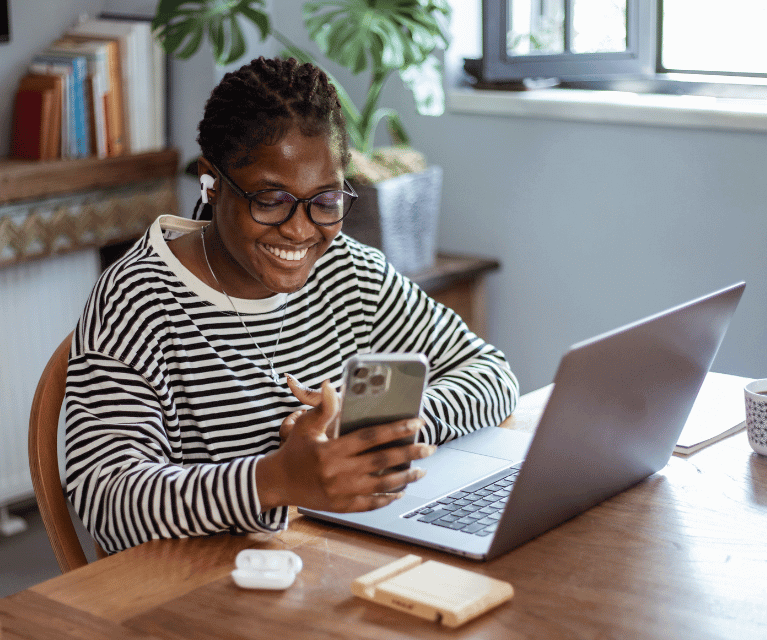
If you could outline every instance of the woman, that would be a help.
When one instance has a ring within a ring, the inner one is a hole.
[[[360,511],[383,507],[402,495],[399,488],[423,476],[418,467],[382,474],[378,472],[431,455],[435,445],[482,426],[499,424],[513,409],[518,386],[502,354],[473,335],[457,315],[428,298],[420,289],[392,269],[381,253],[341,234],[342,221],[357,196],[343,178],[349,155],[344,121],[334,88],[316,66],[260,58],[225,76],[212,93],[199,126],[201,202],[208,223],[167,216],[158,219],[139,242],[98,280],[75,332],[67,378],[67,495],[101,547],[112,553],[150,539],[210,534],[226,530],[271,533],[286,528],[288,504],[333,511]],[[345,360],[358,352],[416,351],[426,353],[432,369],[420,419],[372,427],[330,441],[324,434],[337,417],[339,400],[335,392]],[[416,443],[369,454],[365,450],[416,433]]]

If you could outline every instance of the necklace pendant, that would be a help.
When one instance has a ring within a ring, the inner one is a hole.
[[[278,385],[280,384],[280,378],[279,376],[276,372],[272,366],[271,371],[271,377],[274,383]]]

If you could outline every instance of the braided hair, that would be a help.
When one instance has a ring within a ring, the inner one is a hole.
[[[337,137],[341,151],[342,165],[345,170],[349,161],[348,139],[345,120],[335,88],[321,69],[309,63],[301,64],[295,59],[267,59],[262,56],[232,72],[227,73],[213,90],[205,105],[204,116],[198,126],[199,134],[197,138],[203,156],[225,170],[229,167],[239,168],[253,162],[259,146],[277,144],[293,126],[297,126],[304,136],[327,135]],[[212,206],[205,204],[200,214],[200,219],[212,219]],[[195,218],[202,203],[199,199],[194,212]]]

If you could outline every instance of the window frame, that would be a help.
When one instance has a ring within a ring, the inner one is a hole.
[[[508,0],[482,0],[482,26],[483,40],[482,75],[485,82],[519,82],[528,78],[556,78],[562,81],[600,81],[620,76],[649,76],[655,72],[658,44],[657,0],[626,0],[627,20],[627,45],[625,51],[610,53],[574,53],[510,56],[506,49],[506,27],[508,23]],[[566,31],[572,20],[574,0],[565,0]]]

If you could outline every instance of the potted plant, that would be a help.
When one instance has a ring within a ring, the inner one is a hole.
[[[369,75],[368,87],[362,108],[358,108],[338,81],[329,74],[337,90],[346,119],[353,151],[348,177],[360,195],[355,214],[345,221],[344,231],[362,241],[382,249],[393,264],[403,272],[414,272],[432,265],[436,252],[436,229],[440,203],[442,171],[439,166],[428,167],[423,156],[410,147],[408,137],[396,110],[380,106],[381,89],[395,71],[413,95],[418,112],[425,115],[440,115],[445,110],[440,64],[434,53],[448,46],[447,32],[450,10],[448,0],[314,0],[303,3],[303,16],[308,35],[326,57],[357,74],[365,72]],[[156,36],[169,54],[184,60],[194,54],[206,36],[210,41],[216,63],[222,65],[234,63],[246,53],[246,42],[237,20],[244,18],[257,25],[262,40],[272,35],[284,48],[286,53],[302,61],[322,65],[276,29],[264,8],[265,0],[159,0],[153,25]],[[392,141],[392,147],[374,147],[375,131],[384,121]]]

